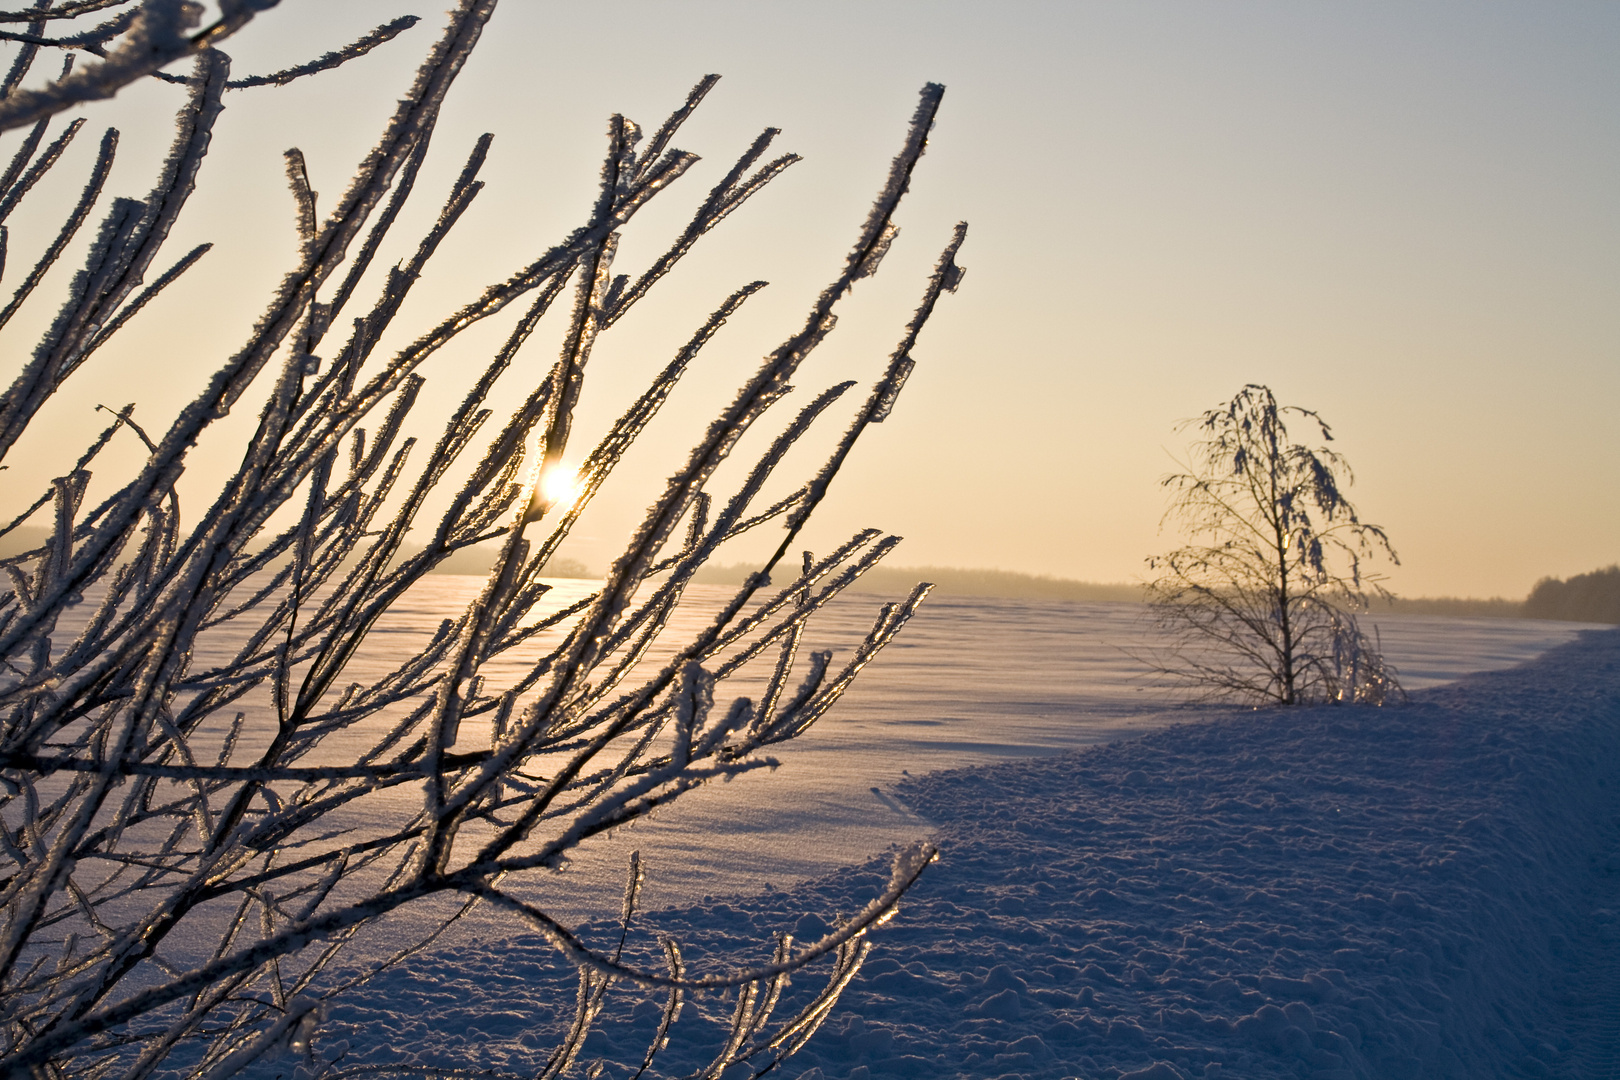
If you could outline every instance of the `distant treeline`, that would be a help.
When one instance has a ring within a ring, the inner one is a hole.
[[[1523,606],[1524,617],[1591,622],[1620,623],[1620,565],[1612,565],[1606,568],[1575,576],[1565,580],[1548,577],[1537,582]]]
[[[1054,599],[1093,602],[1141,602],[1144,592],[1140,585],[1098,583],[996,570],[938,567],[893,568],[880,566],[867,572],[851,586],[851,591],[903,595],[921,581],[933,582],[939,595],[986,596],[1019,599]],[[704,567],[694,578],[698,583],[739,584],[756,568],[750,565],[718,565]]]
[[[449,555],[434,568],[430,573],[480,576],[487,575],[493,568],[498,549],[490,544],[461,549]],[[553,557],[546,566],[546,577],[557,578],[590,578],[598,576],[590,571],[583,563],[575,559]],[[401,554],[407,558],[423,550],[422,546],[405,544]]]
[[[934,582],[937,594],[1071,600],[1089,602],[1144,602],[1144,586],[1130,583],[1099,583],[997,570],[936,567],[893,568],[880,566],[866,573],[851,589],[855,591],[902,595],[920,580]],[[1405,614],[1522,617],[1523,602],[1504,599],[1467,599],[1457,598],[1411,599],[1397,598],[1391,601],[1376,601],[1374,610]],[[705,567],[695,578],[700,583],[739,584],[754,567],[746,565]]]
[[[1543,578],[1525,601],[1502,598],[1397,598],[1373,601],[1372,611],[1398,614],[1547,619],[1592,622],[1620,623],[1620,565],[1563,580]],[[893,568],[880,566],[866,573],[851,589],[858,591],[901,595],[919,581],[932,581],[940,595],[985,596],[1071,600],[1094,602],[1142,602],[1145,596],[1141,585],[1125,583],[1099,583],[994,570],[935,567]],[[717,584],[739,584],[754,567],[746,565],[710,566],[699,572],[696,581]]]
[[[498,546],[490,542],[474,547],[464,548],[453,553],[438,564],[431,573],[484,576],[493,568]],[[10,558],[40,548],[48,542],[51,533],[43,527],[22,526],[0,537],[0,559]],[[580,560],[568,558],[553,558],[547,568],[547,576],[559,578],[588,578],[596,576]],[[400,558],[407,558],[422,551],[424,546],[408,543],[401,546]]]
[[[1486,599],[1449,597],[1423,598],[1394,597],[1388,600],[1374,598],[1368,608],[1372,613],[1385,612],[1398,614],[1514,618],[1524,617],[1524,602],[1499,597]]]
[[[1563,580],[1550,577],[1539,580],[1526,600],[1457,598],[1397,598],[1372,603],[1372,611],[1398,614],[1525,618],[1620,624],[1620,564]],[[1014,599],[1049,599],[1088,602],[1143,602],[1143,586],[1129,583],[1100,583],[998,570],[945,567],[878,567],[867,572],[851,587],[854,592],[905,594],[919,581],[932,581],[940,595],[1004,597]],[[482,546],[456,552],[435,568],[435,573],[483,575],[492,567],[495,550]],[[26,526],[0,538],[0,559],[43,546],[48,536],[46,529]],[[700,584],[741,584],[753,565],[705,565],[694,579]],[[548,577],[587,578],[597,576],[578,560],[561,558],[548,565]],[[403,555],[415,554],[421,547],[406,544]]]

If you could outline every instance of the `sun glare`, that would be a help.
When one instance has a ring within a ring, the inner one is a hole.
[[[541,497],[547,507],[567,506],[577,500],[582,488],[581,479],[573,467],[560,463],[545,470],[540,479],[539,488]]]

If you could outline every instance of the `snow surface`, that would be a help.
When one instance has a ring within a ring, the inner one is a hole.
[[[639,848],[650,869],[642,899],[650,907],[695,903],[707,895],[747,892],[826,874],[928,834],[929,823],[885,792],[907,776],[1052,753],[1155,731],[1200,712],[1179,704],[1183,691],[1155,681],[1141,657],[1155,641],[1141,604],[931,597],[894,643],[866,668],[831,713],[800,739],[771,751],[783,767],[692,794],[632,832],[582,848],[555,887],[529,896],[573,921],[618,910],[627,855]],[[1470,672],[1512,666],[1572,637],[1585,625],[1537,620],[1383,616],[1376,623],[1386,652],[1411,690],[1439,684]],[[390,613],[348,677],[381,674],[396,662],[387,642],[412,638],[458,612],[482,588],[482,578],[438,575],[425,578]],[[812,623],[804,648],[833,648],[845,656],[867,633],[882,598],[858,595],[839,599]],[[691,635],[734,593],[725,586],[694,586],[650,664]],[[574,602],[598,583],[559,579],[548,601],[557,609]],[[517,656],[485,668],[493,685],[518,672]],[[400,788],[393,797],[416,804],[421,796]],[[529,650],[537,655],[551,644],[542,636]],[[381,797],[369,805],[385,812],[389,801]]]
[[[879,842],[931,832],[943,849],[824,1028],[782,1071],[786,1077],[1095,1077],[1167,1080],[1183,1077],[1617,1076],[1620,1026],[1620,630],[1588,631],[1525,666],[1418,691],[1408,706],[1274,711],[1165,708],[1116,646],[1138,625],[1130,606],[960,600],[936,602],[833,715],[769,777],[751,778],[605,845],[556,878],[558,907],[603,911],[626,851],[646,852],[653,882],[677,878],[632,933],[632,953],[649,966],[657,933],[679,937],[694,966],[768,957],[775,932],[806,938],[865,903],[887,877]],[[429,1064],[532,1075],[543,1063],[573,1003],[574,974],[547,946],[475,913],[454,935],[332,1004],[318,1046],[350,1045],[342,1064]],[[1409,617],[1380,620],[1384,643],[1412,686],[1539,652],[1577,627]],[[717,994],[690,1002],[655,1075],[681,1076],[703,1066],[721,1044],[731,1001]],[[619,987],[582,1060],[639,1061],[657,1011],[641,990]],[[815,990],[815,970],[800,975],[778,1015]],[[617,939],[616,928],[594,921],[579,931],[598,946]],[[827,873],[816,864],[865,846],[852,864]],[[730,866],[732,887],[693,896]],[[787,892],[782,886],[809,869],[822,875]],[[1147,730],[1142,737],[1063,751]]]

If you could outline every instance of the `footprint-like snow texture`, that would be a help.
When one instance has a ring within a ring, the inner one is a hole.
[[[875,933],[872,956],[827,1023],[779,1075],[825,1080],[901,1077],[1392,1080],[1438,1077],[1615,1077],[1620,1014],[1620,631],[1593,631],[1527,665],[1415,694],[1404,706],[1210,711],[1205,719],[1137,739],[1059,756],[909,779],[893,795],[936,824],[941,857],[907,897],[899,917]],[[570,975],[536,939],[458,946],[402,965],[331,1008],[326,1036],[350,1041],[347,1063],[401,1061],[532,1072],[566,1017],[553,1010],[572,1003]],[[880,859],[800,887],[651,913],[637,934],[637,961],[651,963],[654,934],[678,937],[696,969],[752,938],[764,959],[774,932],[804,938],[863,906],[887,878]],[[608,1060],[608,1077],[630,1076],[659,1014],[645,991],[617,988],[580,1061]],[[723,1041],[734,995],[695,997],[650,1076],[679,1077],[698,1069]],[[787,1015],[815,989],[815,971],[799,974],[777,1013]],[[618,937],[603,923],[581,931],[599,945]]]

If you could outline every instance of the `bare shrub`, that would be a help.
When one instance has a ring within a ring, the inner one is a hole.
[[[1173,643],[1155,668],[1209,696],[1287,705],[1321,702],[1380,703],[1401,692],[1395,672],[1357,622],[1355,613],[1365,609],[1369,593],[1388,598],[1380,577],[1362,564],[1379,554],[1398,562],[1382,527],[1362,522],[1341,489],[1354,480],[1346,461],[1331,449],[1292,443],[1284,420],[1290,414],[1316,427],[1324,443],[1333,437],[1316,412],[1292,406],[1280,407],[1268,387],[1250,384],[1226,404],[1181,427],[1194,427],[1203,437],[1191,446],[1191,464],[1161,482],[1174,493],[1165,521],[1177,521],[1195,542],[1148,561],[1157,574],[1148,587],[1154,618]]]
[[[887,416],[912,367],[911,350],[941,294],[957,287],[958,225],[892,355],[828,457],[769,505],[758,505],[789,449],[853,384],[816,392],[761,448],[733,491],[710,492],[711,480],[832,330],[834,310],[856,281],[876,271],[944,91],[926,86],[902,148],[847,260],[797,329],[746,378],[731,403],[704,427],[595,593],[558,611],[546,608],[547,569],[574,523],[710,339],[763,283],[744,284],[695,327],[688,342],[585,455],[574,485],[555,486],[593,346],[708,232],[797,159],[769,154],[775,130],[762,133],[697,205],[682,235],[635,275],[611,272],[622,229],[697,160],[672,142],[716,80],[709,76],[650,138],[622,116],[611,119],[598,201],[577,229],[390,356],[377,349],[437,248],[474,203],[490,136],[477,139],[435,222],[367,306],[358,303],[374,259],[414,189],[444,99],[495,9],[495,0],[461,0],[369,157],[323,218],[297,149],[285,155],[301,252],[251,333],[164,430],[146,431],[129,406],[6,531],[46,525],[46,543],[0,562],[9,583],[0,599],[0,906],[0,1073],[139,1077],[165,1067],[223,1076],[282,1046],[302,1050],[313,1075],[325,1070],[310,1035],[345,945],[388,913],[452,898],[452,916],[480,903],[510,913],[514,932],[540,933],[579,969],[574,1020],[541,1075],[569,1070],[613,983],[656,987],[667,1004],[648,1061],[691,988],[738,987],[732,1032],[706,1076],[742,1061],[760,1072],[804,1044],[862,961],[866,939],[934,855],[927,845],[900,854],[887,889],[817,942],[774,941],[757,962],[692,972],[670,940],[662,970],[635,970],[616,946],[593,946],[523,896],[523,881],[546,874],[583,841],[633,822],[703,784],[769,766],[765,750],[805,732],[912,615],[927,587],[882,608],[868,637],[845,661],[799,651],[807,619],[893,548],[897,538],[870,529],[772,579],[861,433]],[[176,142],[147,198],[113,198],[60,311],[0,402],[0,457],[10,452],[49,398],[146,304],[205,256],[206,245],[161,265],[158,253],[193,189],[226,91],[320,70],[391,35],[392,23],[349,50],[276,76],[232,82],[228,58],[204,40],[182,85]],[[379,678],[351,681],[348,668],[377,622],[437,563],[489,540],[499,553],[478,598]],[[428,446],[402,434],[407,417],[427,408],[419,366],[466,330],[512,305],[523,313]],[[772,526],[781,542],[706,626],[647,663],[695,571],[728,539]],[[192,525],[182,527],[177,481],[199,437],[253,390],[266,400],[235,470]],[[558,357],[514,412],[498,420],[484,402],[554,304],[565,314]],[[48,117],[31,128],[0,184],[0,218],[50,171],[83,119],[46,142]],[[19,288],[10,315],[99,205],[118,139],[110,130],[69,220]],[[771,1018],[786,976],[830,956],[825,988],[791,1018]],[[721,702],[720,690],[751,662],[764,668],[762,693]],[[127,29],[168,4],[73,3],[56,14],[120,7]],[[424,518],[428,495],[458,468],[468,473],[435,521]],[[621,918],[628,933],[642,877],[633,864]],[[24,40],[13,89],[48,42]],[[118,444],[136,452],[123,476],[107,449]],[[443,930],[442,922],[420,940],[399,942],[394,962]],[[239,16],[264,5],[224,4]]]

